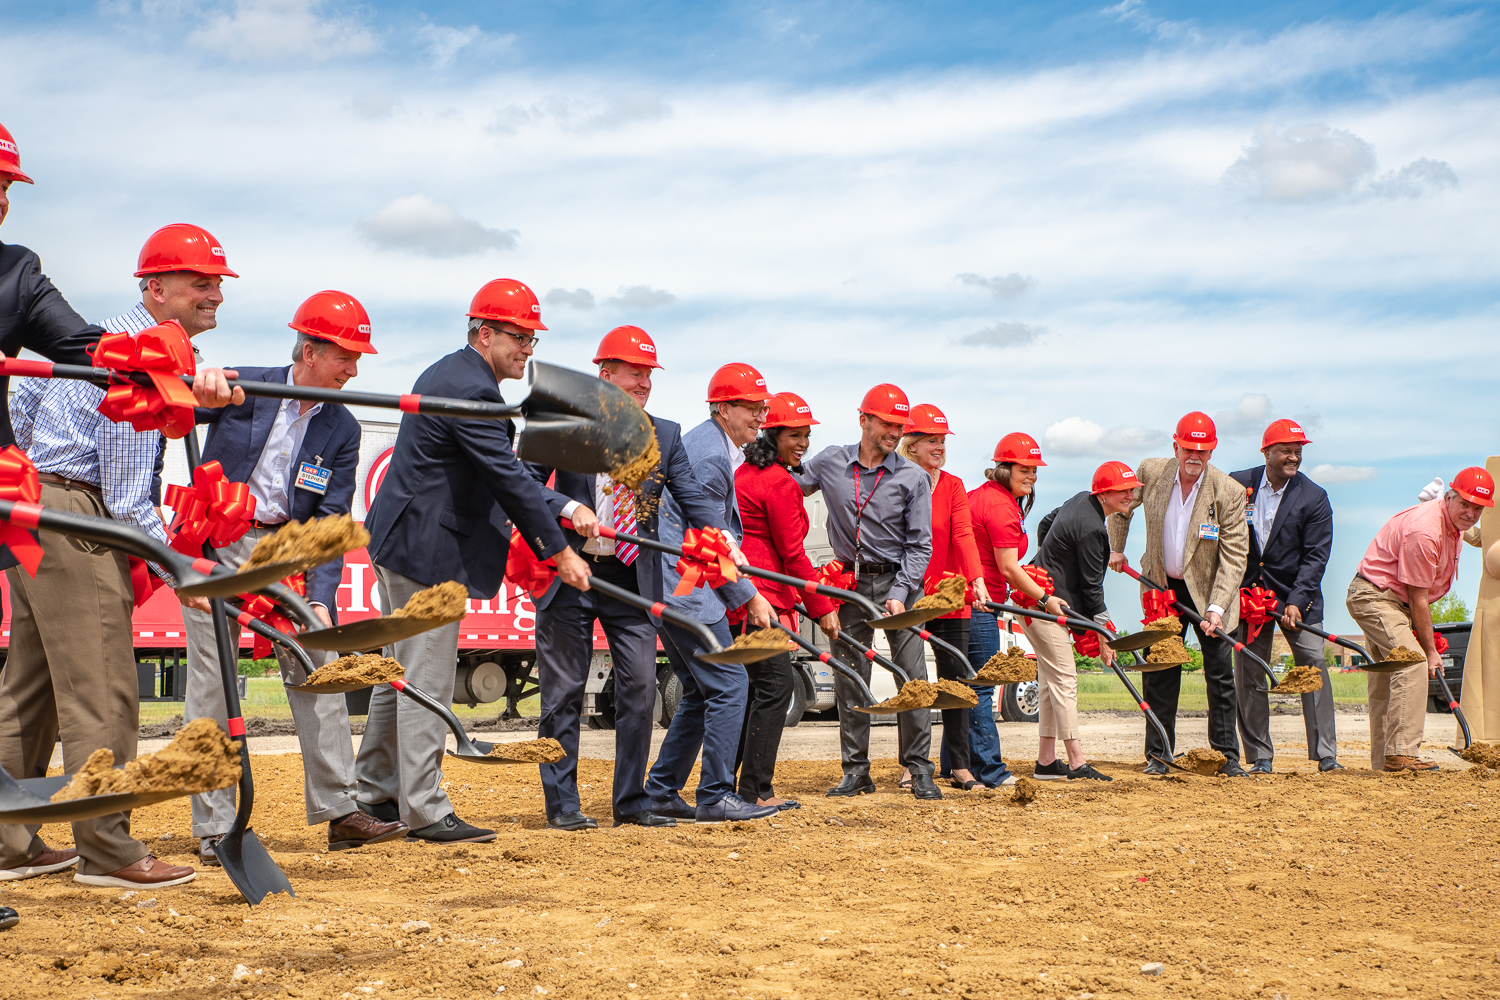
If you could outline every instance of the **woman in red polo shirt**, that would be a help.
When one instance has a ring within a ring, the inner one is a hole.
[[[788,469],[799,469],[810,440],[810,426],[817,424],[803,398],[785,391],[772,397],[758,437],[744,448],[745,460],[735,472],[735,490],[743,527],[742,550],[752,566],[807,579],[816,574],[803,546],[810,526],[801,489]],[[775,795],[772,782],[779,746],[796,679],[789,654],[783,654],[745,666],[751,684],[740,748],[738,793],[745,801],[791,809],[801,805]],[[801,600],[827,636],[836,638],[838,627],[836,605],[825,597],[800,592],[784,585],[752,577],[760,593],[784,621],[796,618],[792,608]],[[739,635],[746,627],[742,609],[738,621],[731,611],[732,632]]]
[[[952,432],[944,413],[932,404],[920,404],[912,407],[898,453],[922,467],[932,479],[932,552],[924,580],[925,591],[931,594],[944,577],[956,574],[969,581],[974,601],[982,607],[988,596],[971,527],[967,496],[962,479],[942,470],[946,456],[946,436]],[[970,772],[969,732],[971,712],[966,708],[942,710],[941,774],[949,777],[954,787],[968,790],[982,785]],[[960,650],[968,651],[971,608],[966,605],[960,610],[928,622],[925,626],[933,635]],[[957,679],[966,675],[963,665],[941,648],[934,649],[939,679]],[[901,788],[909,787],[909,773],[902,776]]]

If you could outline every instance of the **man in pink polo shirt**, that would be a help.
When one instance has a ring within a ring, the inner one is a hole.
[[[1347,593],[1346,606],[1364,634],[1367,649],[1377,661],[1387,659],[1397,646],[1425,654],[1426,664],[1415,663],[1409,668],[1388,673],[1367,673],[1372,770],[1393,772],[1438,770],[1436,764],[1420,761],[1416,755],[1423,734],[1428,682],[1443,666],[1435,642],[1430,607],[1447,593],[1457,572],[1462,536],[1477,523],[1483,508],[1494,506],[1494,480],[1484,468],[1471,467],[1459,472],[1440,501],[1423,503],[1398,513],[1380,529],[1360,564]]]

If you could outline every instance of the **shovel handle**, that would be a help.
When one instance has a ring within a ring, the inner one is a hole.
[[[1467,750],[1472,744],[1472,738],[1470,728],[1458,702],[1454,697],[1444,675],[1441,665],[1436,676],[1452,710],[1463,732],[1465,742],[1464,749]]]
[[[201,583],[211,576],[233,575],[230,570],[218,563],[204,558],[192,559],[172,549],[139,529],[112,519],[59,510],[23,501],[0,501],[0,519],[28,529],[42,529],[95,542],[162,565],[176,578],[179,586]]]
[[[937,637],[924,628],[912,626],[905,631],[915,634],[933,646],[935,650],[940,649],[947,652],[956,659],[960,665],[966,672],[965,677],[972,678],[976,673],[969,661],[966,653],[959,651],[956,647]]]
[[[243,611],[239,606],[226,602],[223,609],[226,619],[239,624],[254,633],[286,649],[299,663],[308,675],[312,674],[317,668],[304,648],[291,637],[263,621]]]
[[[1235,639],[1224,628],[1217,628],[1214,633],[1261,668],[1269,680],[1270,689],[1276,687],[1279,680],[1266,662],[1249,650],[1247,646]],[[1166,589],[1145,577],[1127,563],[1123,571],[1152,590],[1162,591]],[[1204,619],[1193,610],[1182,605],[1174,596],[1171,603],[1177,606],[1179,614],[1188,617],[1189,621],[1201,626],[1205,625]]]
[[[596,589],[607,596],[647,612],[648,616],[677,626],[693,633],[703,646],[703,653],[717,653],[723,651],[712,632],[703,623],[675,611],[662,602],[652,602],[647,598],[592,576],[589,581],[590,589]]]
[[[854,684],[864,703],[863,707],[869,707],[877,703],[875,697],[859,674],[853,668],[832,656],[831,652],[823,651],[778,620],[773,621],[773,626],[782,630],[801,648],[817,657],[819,661],[829,666]]]
[[[1375,662],[1364,647],[1346,638],[1326,632],[1299,620],[1296,626],[1298,630],[1306,631],[1342,647],[1358,653],[1364,656],[1367,662]]]
[[[838,635],[840,640],[870,661],[884,667],[903,685],[912,679],[904,670],[892,661],[869,647],[861,643],[845,630],[840,628]],[[797,605],[795,609],[802,616],[812,618],[810,614],[802,605]]]
[[[437,699],[412,685],[403,678],[397,678],[389,682],[390,687],[416,702],[424,708],[443,719],[454,736],[458,752],[472,756],[485,756],[467,735],[460,721],[448,706],[444,705]]]

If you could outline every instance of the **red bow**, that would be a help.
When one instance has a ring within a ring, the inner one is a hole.
[[[1076,651],[1085,657],[1098,658],[1101,653],[1101,645],[1099,635],[1091,631],[1086,631],[1073,634],[1073,644]]]
[[[146,560],[136,557],[128,557],[128,563],[132,586],[134,607],[138,608],[144,604],[154,595],[155,591],[166,585],[165,581],[151,572]]]
[[[1145,616],[1142,620],[1143,625],[1164,617],[1179,617],[1179,611],[1174,605],[1176,598],[1172,591],[1146,590],[1141,594],[1141,605]]]
[[[201,555],[204,542],[208,541],[215,548],[227,545],[239,539],[250,529],[257,499],[249,492],[248,484],[226,480],[219,461],[210,461],[193,470],[193,486],[168,485],[164,502],[174,510],[170,545],[176,550],[193,557]]]
[[[35,466],[23,451],[12,445],[0,450],[0,499],[21,503],[38,504],[40,497],[40,481]],[[11,522],[0,523],[0,543],[9,547],[13,555],[33,579],[43,555],[43,551],[36,536],[30,531]]]
[[[1274,616],[1278,603],[1275,593],[1258,585],[1248,588],[1241,588],[1240,593],[1240,617],[1248,626],[1247,644],[1254,642],[1261,627],[1274,620]]]
[[[1434,647],[1436,652],[1441,655],[1447,651],[1449,644],[1444,635],[1440,633],[1434,632]]]
[[[1044,592],[1049,597],[1055,593],[1055,586],[1046,569],[1042,567],[1028,564],[1021,568]],[[1028,609],[1040,603],[1019,589],[1012,588],[1011,597],[1017,606]]]
[[[179,376],[196,374],[195,361],[188,336],[176,320],[169,320],[133,336],[127,333],[108,333],[93,348],[93,365],[125,372],[146,372],[154,385],[150,388],[129,383],[112,385],[97,410],[113,422],[128,422],[139,432],[157,430],[173,440],[185,437],[194,427],[194,396]]]
[[[857,586],[853,572],[846,570],[844,564],[838,560],[834,560],[821,567],[818,567],[803,589],[808,593],[816,593],[815,585],[851,591]],[[825,597],[837,607],[843,602],[836,598]]]
[[[237,595],[243,603],[242,612],[288,635],[294,634],[295,628],[291,621],[281,614],[279,606],[270,598],[259,594],[242,594]],[[274,647],[271,641],[253,632],[252,660],[273,656]],[[284,578],[281,582],[300,595],[305,596],[306,590],[305,575],[300,573]]]
[[[512,584],[528,592],[534,599],[542,596],[551,585],[556,573],[555,569],[538,559],[522,538],[518,530],[512,530],[506,566],[505,577]]]
[[[739,574],[730,556],[732,550],[728,537],[717,528],[710,527],[705,529],[687,529],[682,547],[684,555],[677,562],[676,567],[682,578],[672,595],[677,596],[689,594],[698,586],[718,587],[738,580]]]

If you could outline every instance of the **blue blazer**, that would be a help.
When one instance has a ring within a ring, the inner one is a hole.
[[[327,404],[311,419],[292,469],[293,475],[302,462],[315,462],[332,470],[327,493],[292,488],[290,519],[299,521],[351,512],[362,432],[357,420],[342,404]],[[247,483],[259,461],[282,400],[251,395],[242,406],[196,410],[197,422],[210,424],[202,456],[203,461],[219,460],[227,479]],[[342,579],[343,557],[310,570],[307,575],[308,599],[325,605],[336,624],[336,593]],[[290,366],[275,368],[236,367],[240,380],[285,384]]]
[[[450,580],[466,585],[472,598],[489,599],[499,591],[504,575],[513,522],[538,557],[546,560],[567,544],[536,485],[513,451],[513,422],[481,419],[458,419],[406,413],[402,418],[390,465],[364,525],[372,536],[369,550],[374,563],[430,586]],[[503,403],[492,368],[478,352],[467,346],[433,363],[416,381],[412,393]]]
[[[1330,555],[1333,536],[1333,521],[1331,505],[1326,492],[1300,472],[1287,484],[1263,552],[1253,527],[1249,530],[1249,549],[1243,586],[1248,587],[1258,582],[1272,591],[1283,604],[1297,606],[1304,621],[1316,626],[1323,618],[1321,583]],[[1260,466],[1230,474],[1248,490],[1247,508],[1256,501],[1265,466]]]
[[[694,476],[693,465],[683,444],[678,423],[648,415],[654,427],[662,458],[658,470],[641,484],[638,511],[650,512],[643,518],[638,517],[638,533],[645,538],[658,539],[659,511],[663,489],[670,486],[680,507],[685,510],[692,526],[726,528],[719,507],[706,496]],[[542,484],[542,492],[553,519],[561,519],[564,506],[575,500],[591,509],[595,507],[594,492],[595,476],[529,463],[528,468],[537,483]],[[642,551],[632,565],[637,573],[638,592],[655,603],[663,600],[662,563],[647,551]],[[548,591],[534,602],[539,609],[546,609],[557,595],[560,582],[555,580]],[[575,532],[567,531],[568,544],[580,551],[586,540]]]
[[[726,452],[725,435],[711,418],[682,436],[682,443],[691,464],[694,476],[709,501],[714,504],[724,524],[737,542],[743,537],[743,530],[734,487],[733,468]],[[708,625],[725,618],[726,610],[744,606],[756,593],[755,586],[747,576],[720,588],[698,587],[686,596],[666,596],[667,605]],[[681,545],[686,529],[682,512],[675,500],[675,488],[668,488],[660,508],[660,539],[670,544]],[[670,595],[680,582],[682,576],[676,570],[677,557],[659,553],[662,564],[664,592]]]

